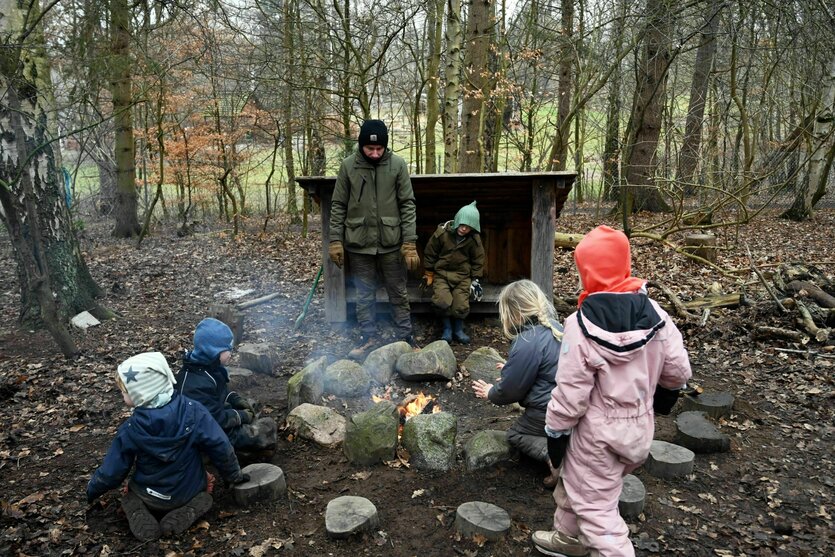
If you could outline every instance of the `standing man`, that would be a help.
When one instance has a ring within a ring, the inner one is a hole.
[[[420,263],[416,248],[416,210],[413,189],[405,160],[387,149],[389,131],[382,120],[365,120],[360,129],[357,152],[347,157],[342,161],[334,189],[330,216],[329,257],[340,269],[344,263],[345,251],[349,251],[357,298],[356,311],[361,334],[359,343],[347,356],[360,361],[375,345],[376,330],[375,317],[377,270],[381,272],[392,310],[397,336],[417,348],[412,332],[409,303],[406,289],[407,271],[418,271]]]

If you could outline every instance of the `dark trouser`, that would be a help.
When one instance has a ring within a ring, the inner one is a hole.
[[[128,489],[133,493],[145,504],[147,508],[155,511],[166,512],[181,507],[189,502],[188,500],[166,500],[151,495],[143,488],[131,479],[128,482]],[[207,489],[204,486],[203,490]]]
[[[507,432],[507,439],[509,444],[533,459],[548,463],[547,442],[545,431],[545,410],[528,408],[516,421]]]
[[[470,280],[466,279],[456,284],[450,284],[445,277],[436,275],[433,284],[432,304],[441,315],[462,319],[467,317],[470,309],[469,302]]]
[[[397,333],[400,337],[410,335],[412,331],[410,316],[410,307],[406,288],[407,274],[405,265],[400,250],[389,253],[370,255],[350,253],[351,266],[356,290],[356,311],[361,333],[366,336],[376,335],[375,314],[377,279],[377,272],[379,268],[388,296]]]

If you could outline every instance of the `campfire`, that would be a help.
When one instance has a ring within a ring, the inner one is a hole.
[[[400,429],[402,432],[402,426],[408,419],[421,414],[429,414],[441,412],[441,408],[436,399],[432,396],[419,391],[419,393],[407,396],[397,407],[400,417]],[[388,392],[385,396],[372,395],[372,400],[376,403],[386,400],[391,400]]]

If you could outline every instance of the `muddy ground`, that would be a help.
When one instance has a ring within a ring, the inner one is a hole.
[[[268,413],[282,423],[287,411],[286,381],[313,357],[340,358],[352,347],[354,328],[333,328],[324,321],[321,284],[300,331],[293,327],[319,266],[319,232],[302,239],[297,227],[284,223],[278,232],[259,235],[260,223],[254,222],[236,239],[219,225],[179,239],[172,229],[160,228],[136,251],[134,242],[109,239],[107,224],[87,223],[80,240],[92,273],[105,292],[103,303],[123,316],[75,335],[83,354],[73,362],[62,358],[45,332],[17,328],[19,296],[14,262],[7,239],[0,243],[2,297],[0,307],[0,555],[84,555],[507,556],[537,554],[529,542],[531,530],[549,528],[554,507],[551,494],[542,487],[543,466],[525,459],[469,474],[460,459],[449,473],[426,473],[398,463],[362,468],[352,466],[339,450],[322,448],[281,431],[278,449],[270,461],[284,470],[288,485],[287,499],[238,509],[226,488],[217,489],[215,507],[191,530],[176,538],[141,544],[131,536],[113,491],[91,507],[85,500],[84,486],[108,447],[114,431],[128,414],[111,376],[118,362],[137,352],[163,351],[176,371],[178,353],[189,346],[193,328],[213,303],[228,301],[232,289],[253,290],[243,300],[278,291],[280,297],[245,311],[244,341],[272,342],[278,356],[273,374],[234,379],[234,388],[262,400]],[[738,400],[733,415],[718,426],[733,439],[729,453],[698,456],[692,476],[664,482],[638,470],[648,492],[645,513],[629,523],[638,555],[725,556],[827,556],[835,554],[833,434],[833,351],[822,343],[794,344],[785,340],[752,340],[751,331],[758,323],[795,329],[794,316],[782,314],[749,269],[745,246],[750,247],[756,265],[767,273],[781,263],[804,260],[832,275],[835,261],[831,239],[835,212],[827,210],[812,223],[798,224],[767,217],[745,227],[720,231],[720,266],[738,271],[730,276],[690,263],[663,245],[645,240],[634,240],[634,275],[661,281],[685,300],[708,294],[711,287],[726,292],[744,291],[748,305],[712,311],[705,325],[680,322],[692,360],[695,380],[707,390],[731,391]],[[421,391],[434,395],[445,410],[457,415],[459,444],[481,429],[506,429],[515,416],[511,409],[496,407],[474,397],[466,375],[450,383],[391,384],[394,398]],[[335,542],[325,535],[324,510],[330,499],[348,494],[366,497],[376,505],[381,520],[377,533]],[[475,499],[497,504],[510,514],[513,526],[504,542],[487,542],[459,537],[453,526],[457,505]],[[469,324],[473,344],[453,347],[460,364],[475,347],[490,345],[506,355],[508,346],[494,317],[474,317]],[[555,295],[570,296],[577,283],[570,251],[555,254]],[[581,233],[606,220],[586,214],[563,214],[558,230]],[[414,323],[419,342],[433,341],[439,332],[433,320],[418,315]],[[324,402],[347,415],[370,401],[333,399]],[[675,432],[671,417],[658,417],[656,438],[671,441]]]

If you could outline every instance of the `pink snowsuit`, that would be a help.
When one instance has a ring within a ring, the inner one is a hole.
[[[692,373],[681,334],[667,313],[644,294],[643,281],[630,276],[631,258],[627,236],[602,225],[586,235],[575,250],[575,258],[585,290],[580,298],[580,310],[567,317],[557,373],[557,385],[552,392],[546,415],[546,429],[565,432],[573,429],[554,496],[557,506],[554,521],[555,529],[579,539],[595,557],[629,557],[635,555],[624,520],[619,516],[618,503],[624,476],[640,466],[647,458],[654,433],[653,396],[657,385],[672,389],[681,388]]]

